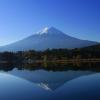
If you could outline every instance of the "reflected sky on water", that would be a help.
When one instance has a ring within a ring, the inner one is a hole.
[[[19,68],[13,68],[12,70],[6,71],[0,71],[0,100],[38,100],[76,100],[100,100],[100,73],[87,70],[69,70],[57,71],[40,69],[30,70],[26,69],[20,70],[17,69]]]

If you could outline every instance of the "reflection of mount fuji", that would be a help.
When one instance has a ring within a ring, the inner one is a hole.
[[[64,85],[64,83],[68,82],[69,81],[84,75],[92,74],[92,72],[84,71],[68,71],[58,72],[54,72],[50,71],[50,72],[44,70],[30,71],[32,72],[25,70],[21,71],[14,69],[13,71],[9,72],[9,73],[13,75],[24,79],[32,82],[43,88],[47,90],[54,90]]]
[[[89,46],[97,44],[97,42],[90,41],[86,40],[82,40],[69,36],[66,34],[62,32],[55,28],[51,27],[52,28],[48,28],[42,29],[44,30],[38,33],[28,37],[24,39],[8,45],[0,47],[0,51],[16,51],[31,50],[31,49],[34,50],[32,49],[37,50],[45,50],[49,48],[51,49],[53,48],[57,49],[62,48],[69,48],[67,49],[77,48]]]

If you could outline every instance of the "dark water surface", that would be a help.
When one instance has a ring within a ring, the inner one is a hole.
[[[73,69],[67,70],[47,70],[40,68],[34,70],[26,69],[28,68],[13,67],[9,67],[9,68],[1,66],[0,77],[0,100],[100,100],[100,73],[96,71],[90,70],[71,70]]]

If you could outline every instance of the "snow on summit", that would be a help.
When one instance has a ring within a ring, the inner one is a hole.
[[[41,31],[36,34],[44,35],[42,34],[61,34],[62,33],[63,35],[63,32],[62,32],[57,29],[53,27],[46,27]]]
[[[42,31],[41,33],[47,33],[49,29],[48,27],[45,27]]]
[[[41,34],[40,35],[48,33],[49,27],[45,27],[45,28],[41,30],[43,31],[37,32],[37,34]]]

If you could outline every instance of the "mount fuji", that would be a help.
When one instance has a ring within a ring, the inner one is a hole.
[[[33,36],[30,36],[24,39],[8,45],[2,46],[0,47],[0,51],[18,51],[33,50],[45,50],[49,48],[49,49],[53,49],[66,48],[71,49],[75,48],[79,48],[89,46],[91,46],[99,43],[91,41],[86,40],[82,40],[69,36],[66,34],[53,27],[49,27],[51,28],[44,28],[42,31],[32,35]]]

